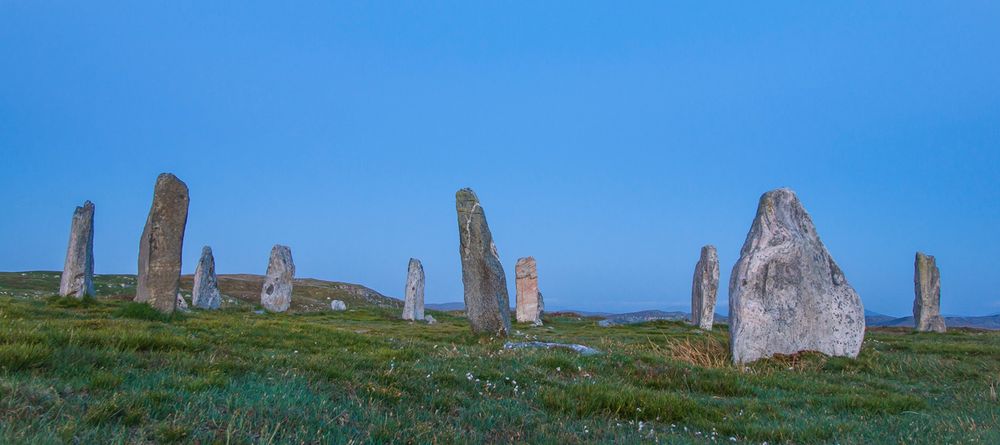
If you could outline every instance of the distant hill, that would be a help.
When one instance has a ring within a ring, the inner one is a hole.
[[[970,328],[994,330],[1000,330],[1000,314],[996,314],[989,316],[949,316],[945,317],[945,325],[949,328]],[[867,324],[871,327],[914,327],[914,318],[911,316],[897,318],[891,317],[886,317],[889,319],[881,319],[871,321],[866,317]]]

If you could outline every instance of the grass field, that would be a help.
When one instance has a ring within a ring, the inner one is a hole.
[[[474,337],[462,317],[434,312],[438,325],[402,322],[396,308],[356,305],[348,312],[309,312],[256,315],[248,303],[213,312],[196,311],[167,318],[122,297],[131,291],[131,276],[100,276],[96,301],[50,298],[58,286],[58,274],[50,272],[0,274],[0,443],[536,443],[651,442],[674,443],[1000,443],[1000,332],[955,330],[943,335],[917,334],[901,328],[869,330],[859,360],[809,354],[765,360],[740,369],[728,363],[725,326],[707,334],[675,321],[600,329],[594,319],[551,315],[545,327],[518,326],[510,341],[537,340],[579,343],[598,348],[603,354],[586,357],[562,350],[504,350],[504,340]]]

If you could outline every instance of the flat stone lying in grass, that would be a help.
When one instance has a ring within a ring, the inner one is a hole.
[[[94,214],[95,208],[93,203],[86,201],[82,206],[76,207],[72,219],[69,242],[60,284],[60,295],[81,298],[87,295],[96,296],[93,280],[94,261],[93,252],[94,224]]]
[[[189,203],[188,189],[186,185],[172,174],[164,173],[157,178],[152,204],[140,239],[137,284],[135,301],[147,303],[164,313],[171,313],[175,310],[180,278],[182,250]]]
[[[540,349],[567,349],[581,354],[586,356],[600,354],[600,351],[590,347],[578,344],[558,343],[534,341],[532,342],[506,342],[504,345],[504,349],[510,350],[535,348]]]
[[[281,245],[274,245],[271,252],[265,280],[262,287],[261,296],[261,306],[265,309],[272,312],[284,312],[288,310],[291,302],[295,267],[289,247]]]
[[[945,333],[947,329],[944,320],[940,314],[940,274],[935,257],[917,251],[915,261],[915,272],[914,276],[915,288],[915,298],[913,306],[913,314],[916,331]]]
[[[477,196],[471,189],[465,188],[456,192],[456,205],[460,238],[460,249],[466,314],[473,333],[506,336],[510,331],[509,299],[507,289],[505,274],[482,207]]]

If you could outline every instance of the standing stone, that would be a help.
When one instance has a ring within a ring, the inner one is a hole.
[[[82,207],[76,207],[72,219],[71,230],[63,272],[61,278],[59,295],[64,296],[72,296],[81,298],[87,295],[94,296],[96,295],[93,283],[94,260],[93,256],[94,214],[95,207],[90,201],[86,201]]]
[[[483,209],[476,195],[471,189],[465,188],[456,192],[456,206],[458,218],[465,307],[472,331],[478,334],[487,334],[506,336],[510,330],[509,303],[505,274],[490,232]]]
[[[716,248],[711,245],[702,247],[699,261],[697,262],[693,278],[691,320],[693,324],[704,330],[711,330],[713,325],[719,283],[720,269]]]
[[[913,314],[915,325],[917,331],[946,333],[946,326],[943,318],[940,314],[940,274],[935,257],[917,251],[915,261],[915,298],[913,308]]]
[[[331,303],[331,310],[336,311],[346,311],[347,309],[346,303],[341,300],[332,300]]]
[[[544,308],[542,296],[538,288],[538,278],[535,258],[529,257],[519,258],[515,266],[516,292],[516,321],[523,323],[532,323],[538,325],[542,324],[542,315]]]
[[[261,305],[267,310],[273,312],[283,312],[288,310],[291,301],[295,268],[289,246],[274,245],[271,252],[265,281],[262,288],[261,299]]]
[[[210,246],[204,246],[202,250],[202,254],[195,271],[192,295],[192,304],[196,307],[203,309],[219,309],[221,302],[221,295],[217,283],[217,279],[215,268],[214,256]]]
[[[138,264],[138,275],[135,301],[147,303],[164,313],[174,313],[179,285],[183,240],[187,217],[189,198],[187,186],[172,174],[162,173],[157,179],[151,208],[140,240]]]
[[[405,294],[404,311],[403,309],[402,319],[407,320],[424,320],[424,298],[425,276],[421,262],[417,259],[411,258],[409,261]]]
[[[760,200],[757,214],[733,271],[730,283],[730,337],[733,360],[738,365],[777,354],[791,354],[801,351],[817,351],[828,355],[856,357],[860,350],[865,330],[864,312],[861,300],[821,241],[811,219],[791,189],[779,189],[765,193]]]

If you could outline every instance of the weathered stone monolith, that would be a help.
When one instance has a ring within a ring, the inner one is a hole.
[[[538,287],[538,277],[536,260],[532,257],[519,258],[515,265],[516,293],[516,321],[523,323],[532,323],[538,325],[542,325],[542,314],[544,310],[544,304],[542,295]]]
[[[336,311],[346,311],[347,309],[346,303],[341,300],[332,300],[331,303],[331,310]]]
[[[691,320],[693,324],[704,330],[712,330],[719,284],[720,268],[716,248],[711,245],[702,247],[699,261],[697,262],[693,278]]]
[[[195,271],[192,294],[192,302],[193,306],[203,309],[219,309],[221,302],[221,295],[218,288],[214,257],[212,250],[210,246],[204,246],[202,250],[202,254]]]
[[[917,251],[915,261],[915,297],[913,307],[913,313],[915,328],[918,331],[945,333],[946,329],[944,318],[940,314],[940,274],[935,257]]]
[[[456,192],[456,202],[460,239],[460,251],[464,289],[465,310],[473,333],[506,336],[510,330],[509,302],[505,274],[490,232],[483,209],[476,194],[470,189],[466,188]]]
[[[289,246],[274,245],[271,252],[265,280],[261,294],[261,305],[267,310],[273,312],[283,312],[288,310],[291,301],[295,268]]]
[[[411,258],[409,261],[405,293],[404,310],[403,309],[402,319],[407,320],[424,320],[424,300],[425,274],[421,262],[417,259]]]
[[[181,180],[169,173],[163,173],[157,178],[151,208],[140,240],[139,251],[137,284],[135,301],[147,303],[164,313],[171,313],[175,311],[180,276],[183,241],[187,217],[189,201],[188,188]]]
[[[865,327],[864,312],[861,300],[821,241],[810,217],[794,193],[787,188],[766,192],[760,199],[758,211],[730,280],[730,306],[729,315],[732,357],[735,363],[745,363],[777,354],[791,354],[802,351],[817,351],[828,355],[856,357],[861,347]]]
[[[87,295],[96,296],[93,282],[94,260],[93,256],[94,216],[95,207],[90,201],[86,201],[81,207],[76,207],[72,219],[71,228],[67,252],[60,284],[60,295],[81,298]]]

